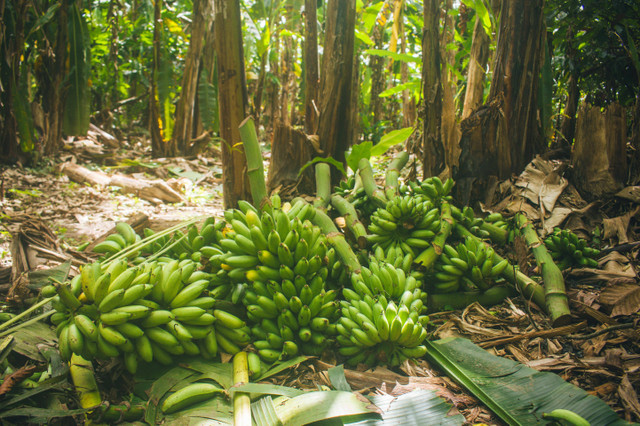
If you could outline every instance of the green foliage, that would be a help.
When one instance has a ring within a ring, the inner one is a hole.
[[[69,73],[66,80],[68,86],[64,112],[63,125],[64,132],[68,135],[85,135],[89,126],[90,107],[89,88],[90,58],[91,52],[89,31],[85,20],[78,7],[74,2],[69,11]]]

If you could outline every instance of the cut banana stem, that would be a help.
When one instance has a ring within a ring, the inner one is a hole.
[[[333,194],[331,197],[331,205],[343,216],[348,227],[353,234],[360,248],[365,249],[367,242],[367,232],[365,227],[359,220],[355,209],[351,203],[339,195]]]
[[[331,169],[328,163],[321,162],[316,164],[315,170],[316,190],[316,200],[313,206],[326,208],[329,204],[331,195]]]
[[[249,394],[241,392],[234,392],[233,399],[234,423],[236,425],[252,425],[251,408],[251,400]],[[234,385],[245,383],[249,383],[249,373],[247,359],[247,353],[243,351],[236,353],[233,360]]]
[[[357,272],[361,269],[361,265],[352,249],[344,237],[339,231],[329,216],[321,210],[316,209],[316,213],[312,219],[312,223],[320,228],[326,236],[327,240],[335,249],[349,273]]]
[[[70,368],[70,372],[80,403],[81,407],[86,409],[99,406],[102,402],[99,390],[94,376],[92,363],[79,355],[73,354],[71,357]]]
[[[515,290],[511,286],[501,285],[497,285],[483,292],[477,291],[448,293],[444,294],[439,294],[431,293],[428,298],[429,306],[428,312],[437,312],[454,309],[463,309],[475,302],[477,302],[484,306],[491,306],[499,304],[507,297],[514,295]]]
[[[448,238],[453,228],[454,220],[451,214],[451,207],[449,203],[443,200],[441,208],[440,230],[433,240],[432,244],[419,255],[415,258],[414,263],[422,265],[425,269],[429,269],[441,254]]]
[[[358,165],[358,172],[362,180],[362,183],[366,193],[379,207],[384,208],[386,205],[387,201],[383,191],[379,188],[375,182],[373,171],[370,163],[367,158],[362,158]]]
[[[530,221],[523,214],[516,214],[515,218],[519,232],[523,235],[528,246],[532,251],[541,270],[544,282],[545,298],[546,307],[555,327],[565,325],[571,322],[572,318],[568,303],[568,299],[566,293],[564,278],[561,271],[555,263],[551,255],[538,236]]]
[[[405,167],[409,159],[409,155],[406,151],[402,151],[397,154],[389,165],[385,175],[385,183],[386,187],[390,190],[387,195],[396,195],[398,186],[398,182],[401,170]]]
[[[260,207],[267,198],[267,192],[264,177],[264,170],[263,161],[254,123],[249,115],[239,126],[239,131],[247,161],[247,174],[250,184],[251,194],[255,205]]]

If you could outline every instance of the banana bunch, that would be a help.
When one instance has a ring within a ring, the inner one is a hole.
[[[406,195],[395,197],[387,202],[386,208],[378,208],[371,218],[371,222],[368,228],[369,234],[368,241],[373,244],[374,250],[379,246],[386,250],[391,248],[400,247],[404,253],[415,256],[416,252],[421,252],[428,247],[440,228],[440,212],[438,208],[433,206],[432,202],[419,196]]]
[[[189,258],[178,260],[161,258],[156,262],[130,267],[125,260],[112,262],[105,268],[98,262],[85,265],[69,284],[56,284],[57,295],[51,302],[56,311],[50,319],[57,327],[60,353],[64,359],[69,359],[72,352],[89,359],[123,356],[126,368],[132,373],[136,371],[140,361],[149,362],[154,360],[163,364],[172,364],[173,356],[201,354],[206,357],[216,356],[219,348],[230,353],[238,352],[237,345],[250,343],[247,338],[249,330],[241,319],[230,313],[214,308],[216,300],[206,293],[212,275],[200,269],[202,265]]]
[[[472,208],[466,205],[462,210],[456,208],[452,208],[452,217],[460,224],[469,230],[473,234],[478,237],[484,239],[490,237],[490,233],[485,229],[481,228],[484,222],[481,218],[475,216],[475,214]]]
[[[449,244],[445,244],[443,252],[434,266],[434,271],[425,278],[432,293],[437,294],[451,293],[459,291],[486,290],[492,286],[509,264],[505,258],[497,264],[493,263],[494,250],[489,246],[472,238],[467,238],[464,243],[460,243],[455,247]]]
[[[115,228],[116,232],[107,236],[105,240],[99,243],[93,248],[93,252],[102,254],[106,257],[111,256],[138,242],[141,238],[127,222],[117,222]],[[134,258],[138,256],[140,252],[134,252],[127,257]]]
[[[484,221],[505,230],[510,230],[510,225],[500,212],[494,212],[489,214],[484,218]]]
[[[598,249],[589,246],[586,240],[580,238],[574,233],[569,230],[562,230],[556,227],[553,233],[548,236],[544,241],[545,245],[550,252],[557,266],[562,270],[571,267],[598,267],[597,257],[600,253]]]
[[[411,276],[407,276],[404,270],[372,257],[368,268],[363,267],[360,272],[352,275],[352,288],[343,289],[344,300],[340,302],[342,315],[336,325],[338,335],[336,339],[340,346],[339,353],[347,358],[347,363],[351,365],[362,363],[372,366],[379,362],[394,366],[398,365],[407,359],[422,357],[426,352],[426,347],[422,343],[427,336],[426,326],[428,322],[428,316],[421,315],[424,310],[427,294],[421,290],[419,283]]]
[[[454,184],[453,180],[449,178],[443,183],[440,178],[436,176],[433,176],[426,179],[420,183],[413,181],[408,182],[407,185],[400,186],[400,192],[409,191],[415,195],[421,195],[427,197],[435,205],[439,205],[442,200],[451,201],[452,199],[450,194]]]
[[[144,229],[145,239],[151,240],[143,249],[144,254],[150,255],[151,254],[162,253],[168,258],[182,260],[188,257],[197,262],[203,259],[207,259],[215,254],[221,253],[218,243],[223,237],[222,231],[226,224],[225,221],[220,220],[216,221],[215,217],[207,217],[199,230],[195,224],[190,225],[186,233],[179,230],[170,235],[155,236],[155,232],[148,228]]]

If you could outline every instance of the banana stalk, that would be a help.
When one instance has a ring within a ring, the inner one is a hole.
[[[358,166],[359,170],[358,172],[361,178],[363,186],[367,195],[380,207],[385,208],[387,201],[383,191],[378,187],[375,181],[373,172],[369,159],[363,158],[360,161]]]
[[[524,237],[527,244],[535,256],[537,263],[541,270],[544,282],[545,296],[545,302],[548,312],[551,317],[554,327],[565,325],[571,321],[571,314],[569,309],[564,280],[561,270],[558,268],[543,242],[539,239],[538,235],[530,221],[523,214],[516,214],[515,218],[519,231]]]
[[[429,294],[428,303],[428,312],[437,312],[452,309],[463,309],[475,302],[479,302],[482,306],[491,306],[499,304],[507,297],[512,296],[514,292],[513,286],[497,285],[483,292],[478,291],[462,292],[439,294],[434,293]]]
[[[239,126],[239,132],[242,140],[247,161],[247,172],[254,206],[261,206],[267,198],[267,192],[264,177],[264,170],[262,157],[256,132],[254,123],[251,117],[247,117]]]
[[[313,206],[326,208],[330,202],[331,192],[331,173],[330,164],[321,162],[316,164],[316,170],[315,174],[316,184],[316,200]]]
[[[90,408],[99,406],[102,402],[99,390],[94,376],[92,363],[79,355],[73,354],[70,363],[70,373],[82,408]]]
[[[487,222],[483,222],[479,227],[489,233],[489,239],[493,242],[502,246],[506,243],[508,236],[508,231],[492,224]]]
[[[233,396],[234,425],[252,425],[251,412],[251,402],[249,394],[241,392],[235,392]],[[247,353],[243,351],[240,351],[233,357],[234,385],[244,384],[249,383],[249,373],[247,359]]]
[[[344,218],[347,225],[355,237],[359,247],[363,250],[365,248],[367,243],[366,239],[367,233],[366,229],[363,224],[359,220],[354,206],[341,196],[337,194],[333,194],[330,199],[332,205]]]
[[[455,222],[451,214],[451,205],[447,202],[443,200],[441,208],[441,227],[439,232],[434,239],[430,247],[426,249],[419,255],[415,258],[414,263],[422,265],[425,269],[429,269],[441,254]]]
[[[407,152],[401,150],[395,157],[389,165],[385,175],[385,183],[387,190],[387,196],[390,197],[397,193],[398,184],[400,173],[409,160],[409,156]]]
[[[347,269],[348,273],[360,271],[361,266],[355,254],[344,237],[339,231],[331,219],[326,213],[319,209],[316,209],[316,212],[311,221],[315,225],[319,227],[326,236],[327,241],[334,247],[341,260]]]
[[[539,284],[529,277],[512,266],[509,266],[503,271],[502,276],[509,282],[516,286],[521,293],[527,298],[531,300],[538,305],[541,309],[546,310],[545,301],[545,294],[543,288]],[[472,238],[484,244],[484,242],[474,235],[468,230],[459,224],[455,224],[455,232],[462,238]],[[495,265],[505,259],[494,252],[493,257],[493,264]]]

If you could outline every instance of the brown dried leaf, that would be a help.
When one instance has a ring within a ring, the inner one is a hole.
[[[599,298],[599,302],[605,307],[611,310],[611,316],[622,315],[630,315],[640,310],[640,286],[636,284],[622,284],[609,286],[602,291]]]
[[[620,397],[623,405],[628,412],[635,414],[636,419],[640,419],[640,403],[638,399],[638,396],[631,383],[629,380],[628,375],[625,374],[622,380],[618,389],[618,394]]]

